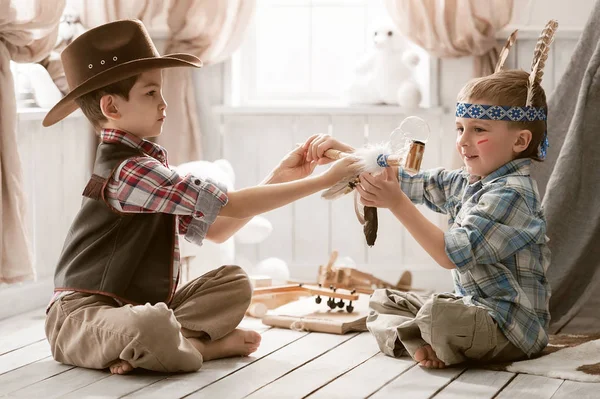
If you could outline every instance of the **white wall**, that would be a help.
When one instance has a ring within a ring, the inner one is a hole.
[[[511,25],[526,26],[536,28],[542,28],[550,19],[554,19],[558,21],[560,25],[560,29],[581,29],[585,23],[593,7],[596,0],[514,0],[513,17]]]

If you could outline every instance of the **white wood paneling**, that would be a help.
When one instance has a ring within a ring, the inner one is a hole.
[[[286,207],[292,209],[292,228],[291,235],[293,242],[292,258],[299,264],[306,265],[317,265],[327,258],[330,250],[331,240],[331,204],[321,198],[319,192],[298,201],[291,207]],[[332,123],[330,116],[297,116],[287,117],[292,124],[291,129],[292,143],[304,143],[309,136],[316,133],[327,133]],[[273,250],[264,245],[261,249],[261,255],[269,253]],[[314,173],[320,173],[328,167],[318,166]],[[290,221],[278,220],[280,227]],[[289,148],[274,156],[279,157],[291,148]],[[288,253],[282,253],[282,259],[287,260]],[[274,224],[274,231],[277,231]]]
[[[0,318],[45,305],[51,296],[51,282],[55,267],[70,225],[81,204],[81,194],[90,176],[95,154],[96,139],[88,122],[79,111],[50,128],[43,128],[41,121],[48,110],[38,109],[19,110],[17,125],[17,148],[21,159],[23,172],[23,187],[25,192],[27,205],[26,224],[38,281],[0,288],[0,299],[20,298],[15,307],[6,307],[0,310]],[[22,298],[29,299],[23,302]]]
[[[30,239],[34,255],[35,269],[39,280],[52,276],[69,227],[81,204],[81,193],[91,173],[95,148],[95,138],[87,121],[80,112],[46,129],[41,124],[41,119],[46,112],[36,112],[20,113],[17,127],[18,149],[23,164],[24,184],[27,200],[27,215]]]

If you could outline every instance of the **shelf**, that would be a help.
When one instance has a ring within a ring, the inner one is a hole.
[[[42,121],[50,109],[44,108],[39,108],[35,107],[33,108],[21,108],[17,109],[17,119],[20,121]],[[84,117],[83,113],[79,109],[74,112],[64,119],[76,118],[80,118]]]
[[[217,106],[212,108],[213,112],[219,115],[407,115],[405,116],[413,115],[417,116],[424,115],[441,115],[446,113],[446,109],[442,107],[425,108],[407,109],[396,106],[382,105],[367,105],[363,106],[343,105],[334,105],[312,106],[293,105],[275,106]]]

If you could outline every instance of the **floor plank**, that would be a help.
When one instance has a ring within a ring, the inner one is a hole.
[[[518,374],[500,393],[497,397],[499,399],[547,399],[551,398],[563,382],[563,380],[555,379],[539,376],[524,374]]]
[[[366,398],[390,381],[417,364],[409,357],[396,359],[379,353],[333,381],[309,396],[310,399],[341,399]]]
[[[23,388],[43,380],[67,371],[73,368],[73,366],[69,366],[58,363],[53,358],[49,357],[16,369],[1,375],[0,376],[0,395],[5,395]]]
[[[80,368],[74,368],[65,372],[48,379],[39,382],[12,393],[9,397],[14,398],[38,398],[51,399],[60,397],[78,389],[84,387],[97,381],[110,376],[110,372],[106,371],[95,370]]]
[[[448,399],[461,398],[476,398],[533,399],[588,399],[600,397],[600,384],[567,381],[537,376],[484,370],[452,368],[441,370],[424,370],[409,359],[393,359],[378,352],[375,342],[368,334],[340,336],[328,334],[307,333],[273,328],[263,325],[259,319],[245,318],[240,327],[260,332],[263,337],[262,345],[252,357],[225,359],[209,362],[198,373],[178,374],[139,373],[127,376],[112,376],[106,371],[89,370],[60,364],[51,359],[50,347],[44,336],[44,309],[0,321],[0,396],[15,398],[55,397],[80,398],[154,398],[208,397],[213,398],[270,397],[349,398],[381,398],[398,397]],[[577,316],[597,318],[597,314],[585,309]],[[570,328],[581,330],[577,323],[571,323]],[[587,328],[594,328],[591,323],[585,322]]]
[[[464,399],[471,398],[476,399],[493,398],[516,374],[507,372],[475,369],[471,369],[466,371],[453,381],[438,394],[434,399]]]
[[[38,309],[31,311],[27,312],[20,315],[0,320],[0,337],[7,333],[21,328],[26,328],[31,325],[32,321],[45,319],[45,309]]]
[[[159,373],[148,375],[111,375],[71,392],[67,395],[61,397],[61,399],[79,399],[83,398],[106,399],[116,399],[128,394],[139,390],[147,386],[165,378],[165,376]]]
[[[451,367],[443,369],[435,369],[431,370],[416,366],[401,375],[390,383],[374,394],[371,398],[376,399],[384,398],[386,399],[400,397],[409,397],[413,399],[429,398],[460,375],[464,369]]]
[[[570,381],[564,381],[556,392],[552,397],[552,399],[570,399],[574,398],[581,399],[597,399],[600,395],[600,384],[594,383],[590,383]]]
[[[31,363],[35,362],[51,355],[49,343],[45,340],[43,340],[38,342],[10,352],[0,356],[0,375]]]
[[[44,320],[34,320],[30,326],[14,330],[14,331],[2,335],[0,339],[0,355],[2,355],[12,351],[42,340],[46,339],[44,328]]]
[[[289,330],[279,329],[271,329],[262,334],[261,346],[251,357],[222,359],[208,362],[197,373],[181,374],[173,375],[148,386],[125,397],[126,398],[158,399],[179,398],[190,394],[208,385],[257,361],[273,352],[302,338],[308,333]]]
[[[288,378],[308,366],[313,365],[334,352],[341,354],[336,349],[343,347],[345,343],[354,342],[357,334],[340,335],[312,333],[240,371],[203,389],[189,398],[232,398],[257,397],[264,398],[301,397],[305,395],[298,391],[297,379]],[[304,385],[311,385],[313,381],[322,377],[319,373],[325,370],[314,371],[309,380],[303,379]],[[374,355],[372,348],[367,348],[367,358]],[[354,353],[359,357],[366,355],[357,351]],[[348,350],[355,350],[356,345],[351,345]],[[364,346],[365,342],[362,338],[359,344]],[[266,385],[267,390],[259,389]]]
[[[246,397],[271,398],[301,398],[305,396],[345,371],[373,356],[379,351],[376,344],[370,335],[366,334],[330,335],[317,333],[313,333],[306,337],[238,372],[198,392],[189,398],[220,398],[225,397],[233,399]]]
[[[22,315],[0,321],[0,355],[4,354],[23,347],[38,341],[45,339],[44,325],[45,319],[44,311],[36,310]]]

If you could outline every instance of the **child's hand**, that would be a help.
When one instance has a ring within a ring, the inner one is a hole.
[[[299,145],[295,149],[286,155],[272,173],[274,177],[274,182],[287,182],[297,180],[305,177],[311,174],[317,165],[317,162],[311,162],[306,160],[306,149],[304,145]]]
[[[326,171],[322,175],[326,180],[328,186],[332,186],[343,179],[356,176],[359,174],[359,170],[360,166],[359,159],[352,156],[348,156],[338,160]]]
[[[325,134],[318,134],[310,137],[305,144],[307,151],[307,162],[316,161],[320,165],[328,164],[334,161],[324,156],[326,150],[333,149],[349,153],[354,152],[354,148],[333,138],[329,135]]]
[[[393,168],[385,168],[383,173],[377,176],[373,176],[367,172],[360,175],[360,183],[356,188],[361,197],[361,202],[366,206],[391,209],[397,206],[406,196],[402,191],[396,175],[395,176]]]

